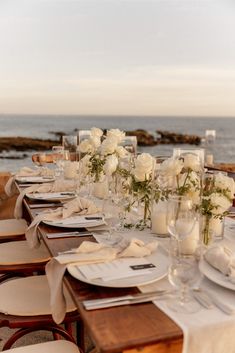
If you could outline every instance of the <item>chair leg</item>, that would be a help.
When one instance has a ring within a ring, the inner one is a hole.
[[[10,349],[15,342],[23,336],[32,332],[39,331],[39,330],[52,332],[53,334],[57,334],[60,336],[64,337],[65,339],[74,343],[76,343],[73,337],[67,332],[62,328],[57,326],[53,326],[43,327],[38,326],[38,327],[27,328],[23,328],[15,332],[7,341],[4,345],[2,350],[4,351],[5,350]]]

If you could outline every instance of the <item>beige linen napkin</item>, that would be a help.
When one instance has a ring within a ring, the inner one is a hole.
[[[93,202],[87,199],[78,197],[68,202],[62,207],[58,208],[55,210],[46,211],[41,213],[35,217],[33,221],[27,229],[25,234],[30,248],[34,248],[39,246],[40,242],[38,238],[37,228],[41,221],[45,220],[48,221],[54,221],[60,219],[65,219],[75,214],[79,215],[90,214],[95,214],[99,212],[99,210]]]
[[[53,170],[52,170],[48,168],[36,169],[32,169],[28,167],[24,167],[20,169],[21,170],[11,177],[9,179],[5,186],[5,191],[8,197],[9,196],[10,197],[16,194],[18,190],[17,189],[15,186],[15,181],[16,177],[39,176],[53,176],[54,174]]]
[[[49,261],[46,266],[46,273],[48,280],[51,293],[51,306],[53,319],[56,323],[60,323],[63,321],[66,311],[65,299],[64,297],[62,283],[63,278],[67,265],[71,263],[82,265],[92,263],[107,262],[122,257],[143,257],[149,255],[156,250],[158,245],[157,241],[146,244],[142,241],[138,239],[133,239],[128,243],[125,241],[117,247],[111,247],[104,244],[100,244],[88,241],[84,241],[76,250],[76,254],[65,254],[57,256]]]
[[[15,209],[14,210],[14,214],[15,218],[22,218],[22,202],[25,195],[31,193],[43,193],[56,192],[69,191],[73,191],[74,189],[74,182],[69,180],[56,180],[55,182],[42,184],[36,184],[32,185],[29,187],[22,190],[16,201]]]
[[[228,278],[231,282],[235,283],[235,255],[230,249],[225,246],[219,245],[213,245],[208,249],[204,255],[206,261],[212,266],[221,272],[225,275],[229,277]]]

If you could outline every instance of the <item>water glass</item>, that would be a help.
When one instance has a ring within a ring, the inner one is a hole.
[[[62,144],[65,150],[69,151],[70,156],[70,160],[73,161],[77,161],[77,153],[78,137],[73,135],[66,135],[62,136]]]

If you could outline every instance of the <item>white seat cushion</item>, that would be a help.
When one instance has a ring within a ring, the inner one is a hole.
[[[50,301],[50,291],[47,280],[46,275],[40,276],[33,276],[11,280],[0,285],[0,312],[11,315],[21,316],[25,316],[46,315],[51,314]],[[64,285],[64,292],[66,300],[67,308],[67,312],[75,311],[76,307],[66,287]]]
[[[21,235],[25,234],[25,232],[28,226],[27,227],[27,222],[23,219],[7,219],[5,220],[0,220],[0,238],[1,240],[1,236],[14,236]]]
[[[43,353],[41,352],[50,353],[79,353],[79,350],[77,346],[73,343],[68,341],[63,340],[59,340],[57,341],[53,341],[42,343],[26,346],[12,349],[4,351],[7,353]]]
[[[30,249],[28,245],[27,241],[23,240],[24,241],[13,241],[5,243],[0,244],[0,265],[8,265],[36,263],[44,262],[50,259],[50,255],[48,251],[43,243],[41,243],[40,247],[36,249]]]

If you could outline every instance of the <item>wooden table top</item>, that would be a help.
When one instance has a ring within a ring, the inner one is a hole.
[[[146,353],[178,353],[182,352],[183,333],[180,327],[152,303],[147,303],[102,309],[90,311],[86,311],[81,302],[86,299],[100,298],[139,292],[137,288],[111,288],[95,286],[84,283],[74,278],[66,272],[65,282],[75,302],[91,338],[100,352],[107,353],[123,352],[134,353],[141,349]],[[85,240],[95,240],[92,236],[79,238],[71,238],[47,239],[46,234],[58,231],[58,229],[42,224],[38,228],[44,242],[52,256],[56,256],[58,252],[77,247]],[[39,209],[30,209],[29,205],[33,202],[26,199],[24,202],[26,213],[32,220]],[[62,227],[59,231],[63,231]]]

